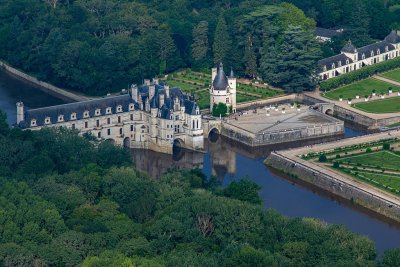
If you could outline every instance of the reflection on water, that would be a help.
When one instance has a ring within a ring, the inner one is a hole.
[[[398,225],[366,209],[354,205],[348,201],[334,196],[311,185],[294,180],[268,168],[263,164],[263,160],[271,151],[276,150],[313,144],[319,142],[327,142],[340,137],[277,145],[258,148],[252,148],[227,140],[222,137],[214,136],[204,142],[206,153],[202,153],[184,150],[178,150],[174,156],[147,151],[131,150],[137,168],[147,173],[154,178],[158,178],[170,168],[186,169],[191,168],[202,168],[204,173],[209,177],[213,174],[225,186],[246,176],[262,187],[260,195],[263,200],[265,208],[271,208],[276,210],[280,213],[290,217],[313,217],[330,223],[343,224],[352,231],[367,236],[374,241],[380,254],[387,249],[400,247],[400,230]],[[345,137],[359,136],[363,133],[350,129],[346,129]]]

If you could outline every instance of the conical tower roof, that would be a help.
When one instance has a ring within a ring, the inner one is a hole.
[[[214,90],[226,90],[228,86],[228,80],[225,73],[223,69],[223,65],[221,62],[219,66],[218,72],[213,82],[213,86]]]
[[[347,44],[346,43],[345,47],[342,48],[341,52],[346,53],[357,53],[357,51],[356,47],[352,44],[353,43],[349,40]]]

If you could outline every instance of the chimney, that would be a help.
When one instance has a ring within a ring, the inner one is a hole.
[[[165,95],[163,94],[159,94],[159,105],[160,109],[164,104],[165,100]]]
[[[17,112],[17,124],[18,124],[23,121],[24,121],[24,106],[23,102],[18,102],[17,104],[16,102]]]
[[[153,84],[151,85],[149,85],[149,99],[152,99],[155,94],[155,85]]]
[[[138,92],[139,94],[138,86],[136,84],[132,84],[130,90],[131,95],[132,99],[136,102],[138,102]]]
[[[169,85],[164,85],[165,93],[166,94],[166,98],[169,98],[170,90],[170,89]]]

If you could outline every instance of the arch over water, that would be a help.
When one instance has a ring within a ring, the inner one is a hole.
[[[325,112],[325,114],[332,116],[334,115],[333,110],[331,109],[327,109]]]
[[[215,128],[213,128],[209,131],[208,138],[210,141],[210,142],[214,143],[219,140],[220,133],[219,129],[214,127]]]
[[[127,148],[130,148],[130,139],[131,138],[128,137],[124,138],[123,142],[123,146]]]

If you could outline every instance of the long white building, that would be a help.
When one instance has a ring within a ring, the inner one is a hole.
[[[341,54],[320,60],[319,65],[320,70],[319,77],[322,80],[326,80],[361,68],[398,57],[400,54],[400,35],[393,30],[384,40],[373,44],[358,48],[357,48],[349,41],[341,51]]]
[[[151,83],[149,79],[141,86],[132,85],[128,93],[117,96],[111,96],[92,100],[34,109],[26,109],[22,102],[17,103],[17,126],[23,129],[37,130],[43,127],[64,127],[78,130],[81,134],[90,133],[100,140],[111,140],[117,144],[132,148],[143,148],[165,153],[172,153],[173,144],[177,143],[186,148],[197,150],[203,150],[203,140],[202,119],[199,107],[196,102],[178,88],[172,88],[155,78]]]

